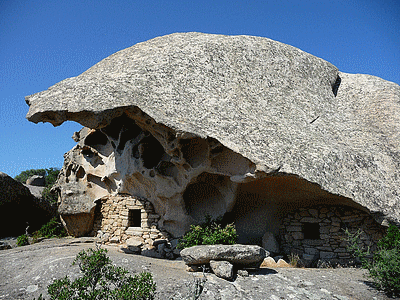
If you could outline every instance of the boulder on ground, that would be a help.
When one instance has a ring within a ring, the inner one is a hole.
[[[243,266],[259,267],[265,257],[269,255],[267,251],[261,247],[256,245],[246,245],[237,244],[233,245],[201,245],[183,249],[180,254],[184,262],[188,265],[194,265],[209,264],[211,260],[222,261],[227,261],[234,265]]]

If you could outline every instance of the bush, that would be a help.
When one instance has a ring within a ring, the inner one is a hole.
[[[100,299],[137,300],[154,299],[156,286],[153,280],[151,273],[141,273],[132,277],[128,273],[125,269],[112,265],[111,260],[106,256],[107,250],[103,249],[88,249],[87,251],[83,250],[78,254],[72,265],[78,264],[83,276],[71,282],[67,276],[61,279],[58,279],[48,286],[48,292],[52,300],[65,300],[82,299],[95,300]],[[40,295],[39,300],[44,298]]]
[[[25,234],[22,235],[17,237],[17,246],[22,246],[29,245],[29,243],[28,236]]]
[[[368,250],[362,249],[360,246],[359,239],[360,231],[355,234],[351,234],[346,231],[348,238],[347,240],[349,245],[348,248],[351,253],[362,262],[362,266],[369,271],[369,275],[377,286],[377,288],[382,290],[389,295],[394,296],[400,296],[400,230],[395,226],[391,225],[388,229],[386,235],[378,243],[378,248],[372,256],[372,258]]]
[[[51,191],[51,187],[45,187],[42,193],[42,197],[50,203],[55,205],[56,203],[57,205],[58,198],[57,193]]]
[[[182,238],[179,242],[177,248],[182,249],[198,245],[207,245],[224,244],[228,245],[231,244],[235,244],[237,240],[237,233],[234,224],[228,224],[223,227],[221,221],[217,220],[212,220],[210,216],[206,216],[206,219],[204,223],[200,225],[191,225],[190,229]]]
[[[43,237],[46,238],[59,237],[59,238],[63,237],[67,235],[67,233],[64,228],[60,221],[59,217],[57,216],[58,217],[53,217],[49,222],[45,224],[37,231],[33,233],[34,242],[35,241],[39,238]]]

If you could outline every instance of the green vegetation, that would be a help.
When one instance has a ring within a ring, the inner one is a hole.
[[[51,192],[51,187],[45,187],[45,188],[42,193],[42,197],[46,200],[52,204],[56,205],[58,200],[58,197],[56,193]]]
[[[371,255],[369,249],[362,248],[359,237],[362,232],[350,233],[346,230],[348,245],[348,249],[355,257],[361,261],[363,267],[369,271],[369,275],[375,284],[377,288],[382,290],[390,296],[400,296],[400,231],[398,227],[391,225],[388,229],[385,237],[378,242],[378,249]]]
[[[43,176],[45,179],[45,188],[43,192],[42,193],[43,198],[53,204],[57,204],[57,195],[51,192],[51,189],[57,179],[58,175],[60,171],[58,168],[49,168],[47,169],[33,169],[27,170],[22,172],[14,178],[16,180],[20,182],[25,184],[28,178],[29,179],[31,176],[36,175]]]
[[[204,223],[199,225],[191,225],[190,229],[182,238],[179,242],[177,248],[182,249],[198,245],[207,245],[224,244],[228,245],[231,244],[235,244],[237,240],[237,234],[234,224],[228,224],[223,226],[221,220],[212,220],[210,216],[206,216],[206,219]]]
[[[17,239],[17,246],[22,246],[29,245],[28,236],[24,234],[25,235],[18,236]]]
[[[59,216],[57,216],[52,218],[49,222],[43,225],[39,230],[34,232],[32,236],[32,243],[36,243],[40,238],[48,238],[57,237],[59,238],[64,237],[68,234],[67,233],[64,228],[60,221]],[[24,235],[19,236],[17,239],[17,246],[20,246],[29,245],[29,241],[28,236],[24,234]]]
[[[24,171],[23,171],[18,175],[14,177],[14,179],[22,183],[26,183],[27,179],[34,175],[44,176],[45,180],[45,187],[49,187],[53,186],[55,182],[60,171],[58,168],[49,168],[47,169],[32,169]]]
[[[71,282],[67,276],[62,279],[58,279],[48,286],[48,292],[52,300],[67,300],[80,299],[95,300],[99,299],[122,300],[137,300],[154,299],[155,295],[156,285],[153,281],[152,274],[144,272],[133,276],[128,275],[128,271],[120,267],[114,266],[109,258],[106,256],[107,250],[103,249],[88,249],[87,251],[83,250],[78,254],[72,265],[78,264],[83,276]],[[41,294],[38,300],[45,300]]]
[[[33,233],[33,242],[35,242],[40,238],[48,238],[57,237],[59,238],[64,237],[68,234],[67,233],[62,224],[60,220],[59,216],[57,216],[52,218],[49,222],[45,224],[37,231]]]

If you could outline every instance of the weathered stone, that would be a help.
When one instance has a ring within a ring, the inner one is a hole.
[[[270,253],[270,255],[273,255],[279,253],[279,245],[275,238],[274,234],[271,232],[266,232],[263,237],[262,240],[262,247]]]
[[[218,277],[228,280],[232,280],[233,278],[234,273],[233,270],[233,265],[227,261],[220,261],[210,260],[210,267],[214,274]]]
[[[273,258],[269,256],[265,258],[260,266],[260,267],[265,268],[272,268],[276,267],[276,263],[274,259],[275,258]]]
[[[245,36],[227,36],[196,33],[177,33],[134,45],[103,60],[79,76],[67,79],[41,92],[25,98],[30,107],[27,117],[32,122],[49,122],[57,126],[67,120],[77,121],[86,127],[74,136],[78,144],[66,156],[64,166],[57,184],[61,199],[60,214],[69,215],[89,214],[95,201],[109,194],[126,194],[146,197],[154,206],[161,225],[175,237],[181,236],[191,224],[202,222],[206,213],[216,217],[235,211],[240,241],[260,240],[265,231],[271,231],[284,207],[307,206],[317,201],[321,204],[332,203],[365,208],[380,222],[386,218],[400,224],[400,161],[395,153],[399,152],[400,86],[372,76],[340,73],[332,64],[293,47],[264,38]],[[243,205],[250,197],[255,205]],[[259,227],[260,219],[271,220]],[[310,215],[304,211],[299,214]]]
[[[46,183],[45,181],[45,177],[43,176],[38,175],[34,175],[27,179],[26,184],[28,185],[44,187]]]
[[[295,240],[299,240],[304,238],[304,234],[301,232],[292,232],[292,236]]]
[[[0,250],[5,250],[13,248],[11,246],[11,245],[6,242],[2,241],[0,241]]]
[[[301,232],[302,230],[301,226],[287,226],[286,230],[289,232]]]
[[[240,269],[238,270],[237,271],[237,275],[244,277],[249,277],[249,274],[247,270]]]
[[[142,250],[141,255],[154,258],[163,258],[163,255],[158,252],[154,249],[144,249],[146,250]]]
[[[199,265],[187,265],[186,271],[189,272],[200,272],[204,271],[203,266]]]
[[[323,259],[330,259],[336,257],[336,254],[332,252],[328,252],[322,251],[320,253],[320,258]]]
[[[139,247],[143,245],[143,239],[142,239],[138,237],[133,237],[126,240],[126,243],[128,248],[131,247]]]
[[[237,244],[235,245],[201,245],[183,249],[180,254],[185,263],[189,265],[198,264],[208,264],[212,260],[222,260],[227,261],[235,265],[250,266],[258,266],[261,264],[265,257],[269,255],[267,251],[259,246],[253,245],[243,245]]]
[[[276,262],[276,267],[281,268],[291,268],[292,266],[285,261],[286,260],[280,259]]]
[[[120,242],[120,238],[116,236],[112,237],[109,241],[112,243],[119,243]]]

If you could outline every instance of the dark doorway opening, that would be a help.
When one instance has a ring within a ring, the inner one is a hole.
[[[141,227],[141,209],[131,209],[130,211],[129,209],[128,217],[129,223],[129,227]]]
[[[304,235],[304,239],[311,239],[313,240],[320,239],[320,225],[317,223],[303,223],[302,228],[303,233]]]

